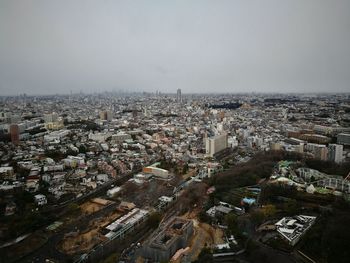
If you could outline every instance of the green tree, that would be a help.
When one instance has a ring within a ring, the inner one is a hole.
[[[237,221],[237,216],[235,214],[231,213],[230,213],[225,216],[224,220],[227,226],[230,233],[236,236],[240,234],[240,233]]]
[[[86,153],[87,151],[87,150],[86,146],[82,144],[82,145],[79,146],[79,153]]]
[[[74,215],[78,215],[81,211],[81,210],[80,206],[76,203],[70,203],[67,207],[69,213]]]
[[[297,213],[298,211],[298,205],[296,200],[294,199],[289,199],[284,205],[284,210],[289,214],[293,215]]]
[[[260,225],[265,220],[265,216],[263,212],[259,210],[254,210],[251,214],[252,223],[255,225]]]

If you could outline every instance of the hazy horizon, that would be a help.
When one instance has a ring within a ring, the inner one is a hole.
[[[183,93],[336,93],[349,92],[350,74],[350,1],[344,0],[329,1],[325,0],[265,1],[80,1],[28,1],[0,1],[0,95],[34,94],[43,95],[78,93],[88,93],[123,90],[134,92],[152,92],[175,93],[179,87]]]

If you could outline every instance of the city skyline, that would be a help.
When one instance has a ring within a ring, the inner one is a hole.
[[[43,1],[2,1],[0,7],[0,95],[16,95],[25,93],[29,95],[64,94],[84,92],[88,93],[123,90],[134,92],[150,92],[175,93],[179,87],[183,94],[194,93],[239,93],[246,92],[269,93],[304,93],[345,92],[349,90],[350,72],[350,35],[348,31],[350,20],[348,13],[350,6],[349,1],[338,1],[331,3],[327,1],[291,1],[284,3],[274,1],[256,2],[238,2],[224,1],[217,3],[204,1],[186,2],[125,2],[106,1],[99,4],[87,1],[55,1],[48,4]]]

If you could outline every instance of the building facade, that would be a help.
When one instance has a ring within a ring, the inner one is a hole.
[[[227,148],[228,148],[228,139],[227,134],[221,134],[223,135],[218,135],[213,137],[207,138],[206,138],[205,142],[206,154],[211,157],[215,156],[213,155],[215,154]]]
[[[328,160],[331,161],[338,163],[342,162],[343,158],[343,145],[335,144],[329,144],[328,149]]]

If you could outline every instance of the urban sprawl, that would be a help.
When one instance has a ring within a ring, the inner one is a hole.
[[[179,88],[175,94],[155,93],[127,93],[73,94],[65,95],[0,97],[0,262],[345,262],[342,254],[346,249],[345,238],[349,238],[350,200],[350,95],[343,94],[183,94]]]

